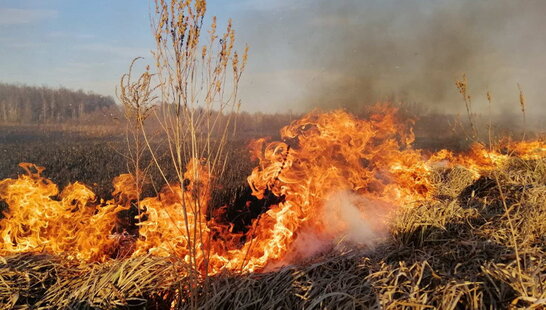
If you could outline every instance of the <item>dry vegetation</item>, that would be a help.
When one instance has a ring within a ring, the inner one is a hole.
[[[233,274],[227,273],[209,278],[197,288],[196,307],[206,309],[245,308],[353,308],[424,309],[429,308],[448,309],[463,308],[476,309],[513,307],[522,308],[542,308],[546,301],[546,258],[545,252],[546,218],[546,160],[523,160],[514,158],[505,166],[473,182],[469,172],[461,168],[436,170],[434,177],[437,191],[435,200],[415,204],[402,209],[391,229],[391,237],[373,251],[338,249],[296,266],[285,267],[275,272],[260,274]],[[154,308],[164,308],[172,304],[184,309],[189,306],[181,297],[188,293],[175,289],[186,287],[177,273],[185,267],[175,260],[152,257],[144,257],[113,261],[102,265],[75,265],[67,261],[44,255],[23,255],[4,257],[0,263],[0,301],[3,308],[27,308],[32,305],[46,309],[71,307],[97,309],[114,309],[128,306]],[[513,242],[515,236],[518,251],[517,256]],[[508,213],[502,206],[507,203]]]
[[[211,254],[199,228],[180,230],[188,239],[189,262],[173,257],[142,256],[87,264],[40,253],[0,257],[0,308],[5,309],[261,309],[363,309],[441,309],[542,308],[546,303],[546,159],[524,160],[514,157],[505,164],[474,180],[471,172],[461,167],[435,169],[430,177],[434,185],[434,198],[402,206],[390,227],[389,237],[374,249],[338,247],[304,262],[265,273],[224,272],[213,276],[199,274],[201,266],[198,257]],[[214,19],[205,45],[199,45],[205,10],[204,1],[186,2],[156,0],[156,18],[152,21],[157,48],[154,54],[155,74],[148,67],[136,80],[132,79],[133,62],[129,73],[122,77],[118,96],[125,109],[127,132],[126,140],[120,139],[119,131],[87,134],[98,137],[95,144],[59,139],[58,145],[36,144],[31,134],[28,142],[6,140],[2,145],[9,158],[2,160],[0,178],[14,175],[12,168],[19,162],[31,161],[48,168],[53,174],[48,176],[61,185],[77,180],[92,184],[100,196],[107,198],[111,188],[105,183],[121,172],[131,171],[137,180],[138,196],[143,196],[174,180],[184,185],[186,164],[193,158],[204,158],[203,165],[223,188],[212,196],[212,206],[182,205],[185,212],[204,217],[215,207],[214,199],[226,203],[241,189],[252,165],[245,152],[246,136],[276,131],[280,117],[238,115],[237,85],[246,63],[246,52],[240,57],[233,49],[234,33],[229,22],[225,34],[217,34]],[[457,84],[468,112],[471,131],[469,139],[477,139],[479,135],[465,78]],[[228,145],[231,130],[245,137]],[[448,138],[458,144],[464,139],[456,135]],[[522,111],[525,112],[524,96],[520,94]],[[184,218],[186,227],[197,224]],[[241,124],[237,130],[232,127],[236,121]],[[137,197],[135,210],[140,211]],[[153,119],[151,128],[146,126]]]

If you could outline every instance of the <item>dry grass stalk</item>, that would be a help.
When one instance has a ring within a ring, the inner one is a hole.
[[[138,176],[142,148],[139,139],[141,132],[143,140],[167,186],[178,186],[184,193],[186,180],[186,166],[190,161],[197,160],[206,168],[207,176],[199,175],[200,168],[192,170],[192,196],[201,197],[208,189],[202,188],[201,179],[210,176],[214,178],[221,176],[226,166],[228,157],[225,148],[229,138],[230,130],[234,128],[234,116],[240,105],[238,97],[238,84],[246,65],[248,49],[247,47],[241,57],[234,49],[235,35],[230,19],[224,33],[218,33],[215,16],[208,30],[208,40],[203,33],[206,10],[206,1],[202,0],[179,1],[175,0],[156,0],[151,24],[157,49],[153,53],[155,67],[153,76],[147,69],[135,83],[130,82],[133,61],[128,73],[122,77],[121,98],[129,117],[139,130],[132,140],[135,146],[135,155],[131,158]],[[178,227],[180,235],[184,235],[188,245],[189,259],[188,269],[185,273],[191,280],[192,296],[197,296],[195,289],[208,273],[208,257],[210,253],[208,235],[203,232],[208,210],[200,198],[190,202],[182,198],[182,208],[184,215],[184,227]],[[157,159],[161,156],[152,148],[149,136],[143,123],[152,111],[150,104],[157,92],[157,109],[152,110],[165,136],[170,158],[171,167],[162,166]],[[169,180],[165,173],[167,169],[176,172],[176,180]],[[206,258],[202,262],[199,257]]]
[[[157,98],[154,93],[158,86],[153,86],[153,74],[151,74],[149,66],[147,66],[145,71],[140,75],[136,81],[132,79],[132,75],[135,63],[141,58],[134,58],[130,65],[128,73],[121,76],[119,86],[116,90],[117,96],[123,107],[124,115],[127,122],[126,133],[126,139],[128,154],[126,157],[128,166],[128,170],[134,177],[135,184],[137,195],[137,208],[140,213],[140,207],[139,203],[142,190],[145,182],[148,169],[151,163],[143,164],[143,156],[147,149],[144,139],[144,126],[145,121],[151,114],[155,106],[155,101]]]
[[[515,254],[516,259],[515,264],[517,267],[519,277],[518,279],[522,287],[523,286],[522,271],[520,260],[520,252],[518,244],[516,240],[516,233],[509,209],[506,195],[499,179],[498,171],[495,169],[492,173],[504,211],[510,231],[511,241]],[[463,75],[463,79],[455,83],[460,92],[463,96],[470,123],[474,133],[473,138],[474,142],[479,143],[478,138],[478,134],[472,120],[471,99],[470,95],[468,95],[467,90],[468,85],[466,75]],[[520,105],[525,120],[525,100],[519,84],[518,85],[520,92]],[[489,147],[490,151],[493,147],[491,141],[491,126],[490,124],[488,134],[490,143]],[[490,107],[492,103],[492,97],[489,91],[487,93],[487,97]]]
[[[474,119],[472,111],[472,102],[470,94],[468,94],[468,83],[467,79],[466,74],[463,74],[462,79],[455,82],[456,86],[463,97],[468,118],[471,128],[471,134],[470,139],[474,140],[478,138],[478,131],[475,125]]]
[[[517,87],[518,85],[519,95],[519,99],[520,109],[522,114],[523,130],[522,140],[525,140],[527,128],[526,115],[526,98],[520,84],[518,82]]]

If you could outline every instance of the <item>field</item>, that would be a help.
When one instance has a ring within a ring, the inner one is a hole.
[[[233,20],[207,16],[207,0],[154,0],[148,7],[153,47],[149,56],[127,59],[126,71],[116,79],[116,98],[80,91],[0,83],[0,309],[506,309],[546,309],[546,146],[544,127],[535,95],[532,106],[518,81],[516,97],[500,93],[497,100],[484,82],[476,85],[487,89],[479,95],[470,90],[466,74],[451,83],[446,81],[494,55],[475,57],[466,54],[474,49],[460,35],[475,31],[461,28],[466,19],[457,19],[454,36],[443,34],[445,15],[428,12],[436,22],[419,26],[442,40],[424,44],[426,36],[397,33],[388,27],[369,27],[358,14],[355,21],[373,30],[373,37],[393,41],[385,45],[364,39],[365,51],[353,48],[361,32],[346,19],[330,18],[326,12],[312,19],[310,31],[320,39],[320,45],[307,45],[298,65],[284,71],[275,60],[270,65],[299,80],[296,84],[264,67],[250,74],[251,84],[263,78],[269,88],[248,107],[241,108],[243,93],[239,89],[249,58],[249,46],[238,42]],[[275,114],[258,113],[268,102],[286,101],[303,114],[294,116],[291,109]],[[335,35],[335,40],[323,40],[323,28],[350,27],[351,36]],[[260,34],[266,58],[284,44]],[[292,100],[277,92],[280,79],[304,99]],[[318,67],[304,67],[308,57],[322,54]],[[389,60],[390,55],[412,54],[411,60]],[[498,73],[511,66],[489,63]],[[430,45],[450,49],[429,54]],[[464,54],[450,47],[452,41],[464,47]],[[108,46],[107,50],[125,55],[125,49]],[[453,95],[460,95],[460,108],[455,107]],[[86,62],[75,69],[99,67]],[[464,111],[465,115],[442,114],[448,111]],[[422,66],[413,74],[402,70]],[[319,82],[311,91],[302,86]],[[377,63],[388,62],[385,72]],[[404,53],[395,50],[400,40]],[[418,50],[408,46],[414,39]],[[473,62],[457,61],[468,56]],[[332,68],[325,66],[333,56]]]
[[[81,264],[46,253],[6,255],[0,261],[0,302],[3,308],[26,308],[32,304],[39,308],[87,308],[100,309],[194,307],[206,309],[245,308],[338,308],[437,309],[532,308],[542,308],[546,299],[545,237],[546,158],[524,159],[512,155],[507,161],[476,179],[469,170],[462,168],[436,168],[429,176],[435,192],[430,199],[414,201],[400,209],[389,225],[387,238],[369,248],[340,243],[317,254],[280,268],[258,273],[223,272],[210,277],[190,293],[199,298],[187,299],[189,282],[178,274],[183,270],[178,261],[168,257],[142,256],[96,264]],[[124,156],[126,144],[122,134],[75,133],[67,130],[43,130],[38,133],[30,127],[2,131],[1,144],[0,179],[17,176],[19,162],[31,162],[48,168],[43,174],[62,187],[75,180],[87,183],[100,198],[109,199],[113,190],[111,179],[128,170]],[[211,207],[234,203],[244,193],[245,179],[257,162],[251,161],[246,146],[250,139],[244,138],[230,144],[230,164],[220,183],[222,187],[210,198],[216,200]],[[415,144],[428,145],[418,139]]]
[[[87,131],[80,133],[62,129],[50,130],[44,130],[36,126],[31,126],[20,128],[11,126],[0,134],[1,151],[3,155],[0,164],[0,179],[15,177],[24,171],[17,165],[22,162],[33,163],[46,168],[43,174],[62,188],[71,182],[80,181],[91,187],[99,197],[109,199],[113,190],[112,181],[114,177],[129,171],[126,157],[127,153],[127,144],[123,130],[119,128],[111,129],[107,132],[97,133],[93,131]],[[234,164],[226,176],[239,173],[248,175],[252,166],[246,159]],[[236,140],[233,145],[234,156],[248,156],[244,144],[248,140]],[[244,177],[240,177],[239,183],[244,182]],[[242,176],[238,175],[230,177],[233,179]],[[157,174],[154,181],[159,182]],[[247,167],[239,167],[246,163]]]

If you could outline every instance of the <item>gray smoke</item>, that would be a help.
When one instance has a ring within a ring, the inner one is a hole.
[[[426,111],[443,112],[463,112],[464,105],[454,83],[465,72],[467,76],[476,111],[487,111],[485,94],[489,89],[494,97],[495,113],[518,112],[518,82],[522,85],[528,100],[528,111],[545,112],[543,85],[546,81],[546,44],[542,32],[546,27],[546,1],[538,0],[348,0],[342,1],[320,0],[302,0],[289,2],[282,0],[279,5],[262,8],[258,5],[250,6],[234,18],[239,34],[239,40],[249,43],[251,50],[249,69],[242,85],[243,98],[248,109],[284,112],[288,110],[303,111],[316,107],[329,108],[344,107],[357,110],[363,105],[383,100],[403,101],[420,104]]]
[[[356,248],[367,251],[373,251],[375,246],[386,240],[388,233],[388,226],[393,219],[395,207],[383,201],[369,197],[362,196],[348,190],[340,190],[331,193],[321,206],[316,206],[316,216],[298,230],[294,242],[283,260],[267,267],[271,270],[301,261],[333,249],[340,251]]]

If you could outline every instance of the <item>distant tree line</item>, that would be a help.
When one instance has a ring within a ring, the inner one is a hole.
[[[101,111],[116,109],[116,104],[112,97],[85,92],[81,90],[75,91],[64,88],[53,89],[46,87],[38,87],[0,83],[0,122],[33,123],[57,123],[81,119],[85,116]]]

